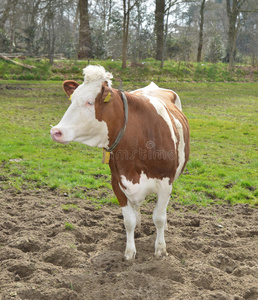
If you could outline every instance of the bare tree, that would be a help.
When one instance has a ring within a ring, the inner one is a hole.
[[[226,0],[226,6],[228,21],[228,33],[227,50],[227,54],[226,59],[229,63],[230,67],[234,66],[234,62],[235,58],[234,57],[236,48],[236,44],[237,34],[241,23],[247,16],[247,12],[250,12],[247,8],[248,5],[254,1],[250,0]],[[246,14],[242,14],[245,10]]]
[[[27,45],[26,49],[28,54],[31,55],[35,54],[34,43],[36,35],[37,25],[37,24],[36,20],[39,12],[39,8],[42,0],[39,0],[35,1],[31,1],[33,2],[26,1],[25,5],[27,6],[25,8],[28,14],[28,23],[24,30],[26,36],[25,40]],[[53,4],[51,0],[49,0],[49,6],[47,12],[47,14],[50,18],[50,10],[51,10],[53,14]]]
[[[201,6],[200,9],[200,21],[199,36],[199,40],[197,54],[197,62],[200,62],[201,60],[202,51],[203,45],[203,35],[204,19],[204,12],[205,4],[206,0],[202,0]]]
[[[134,7],[139,1],[140,0],[135,0],[131,6],[131,0],[123,0],[123,37],[122,56],[122,67],[123,69],[126,68],[127,53],[128,39],[129,31],[130,13],[131,11]]]
[[[3,11],[1,11],[0,24],[0,30],[4,31],[4,28],[7,21],[9,21],[10,29],[9,37],[10,39],[9,47],[9,51],[12,51],[14,43],[15,36],[14,32],[15,30],[12,25],[15,21],[15,17],[16,7],[18,3],[18,0],[7,0],[5,5]]]
[[[165,27],[164,27],[162,35],[163,35],[163,45],[159,47],[158,44],[158,37],[157,40],[157,57],[158,57],[158,52],[161,51],[162,51],[161,62],[161,68],[163,68],[164,61],[165,57],[166,43],[167,43],[168,29],[169,19],[170,11],[172,7],[173,6],[179,1],[177,0],[169,0],[166,4],[164,15],[165,17],[166,15],[166,20]],[[164,20],[163,21],[164,23]],[[161,32],[160,33],[161,35]],[[162,41],[162,38],[161,39]]]
[[[164,46],[164,26],[165,6],[165,0],[156,0],[155,19],[155,23],[156,43],[156,59],[162,61],[163,50]]]
[[[79,0],[78,4],[80,17],[79,38],[79,46],[78,57],[79,59],[90,58],[92,55],[91,50],[92,46],[91,41],[91,33],[89,21],[88,2],[88,0]]]
[[[53,0],[49,0],[48,2],[47,9],[44,15],[43,22],[44,34],[43,32],[45,46],[47,50],[47,54],[51,65],[54,61],[55,47],[56,36],[55,29],[55,20],[54,22],[55,14],[55,10]]]

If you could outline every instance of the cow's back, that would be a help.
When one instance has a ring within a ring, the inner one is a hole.
[[[179,96],[173,91],[168,89],[159,88],[155,83],[151,82],[152,83],[145,87],[131,92],[133,94],[139,96],[147,96],[145,97],[151,96],[156,97],[175,104],[180,110],[182,110],[181,103]]]

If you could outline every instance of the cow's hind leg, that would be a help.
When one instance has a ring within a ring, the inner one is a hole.
[[[166,214],[167,207],[172,189],[172,188],[171,184],[167,186],[162,188],[158,194],[158,198],[156,206],[154,210],[153,216],[153,220],[156,227],[157,233],[157,235],[155,243],[155,256],[158,257],[166,256],[167,254],[166,249],[166,245],[164,235],[164,230],[166,229],[167,225],[167,212]]]
[[[135,258],[136,252],[136,250],[134,238],[134,233],[137,223],[139,223],[139,211],[140,210],[135,207],[128,201],[127,205],[126,206],[122,208],[122,211],[124,219],[124,223],[126,231],[127,240],[126,245],[125,256],[126,260],[129,260]]]

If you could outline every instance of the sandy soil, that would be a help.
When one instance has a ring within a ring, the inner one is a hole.
[[[152,221],[153,202],[147,203],[142,208],[142,229],[137,229],[136,238],[137,255],[135,260],[130,262],[124,261],[123,254],[125,247],[125,232],[120,208],[114,204],[100,207],[81,199],[73,199],[44,190],[20,192],[9,190],[0,192],[0,299],[58,300],[73,299],[103,299],[174,299],[178,300],[197,299],[209,300],[214,299],[223,300],[258,299],[258,209],[251,209],[248,205],[197,207],[185,207],[171,202],[168,213],[168,230],[166,234],[168,257],[159,260],[154,257],[155,228]],[[71,203],[78,205],[65,210],[61,205]],[[74,224],[75,228],[68,230],[64,223]]]

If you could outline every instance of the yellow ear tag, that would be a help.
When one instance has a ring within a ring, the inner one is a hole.
[[[111,97],[111,94],[110,91],[104,100],[104,102],[109,102],[109,101]]]
[[[69,98],[70,102],[71,101],[72,95],[72,93]]]
[[[106,151],[107,150],[103,148],[103,153],[102,164],[108,164],[110,159],[110,152]]]

